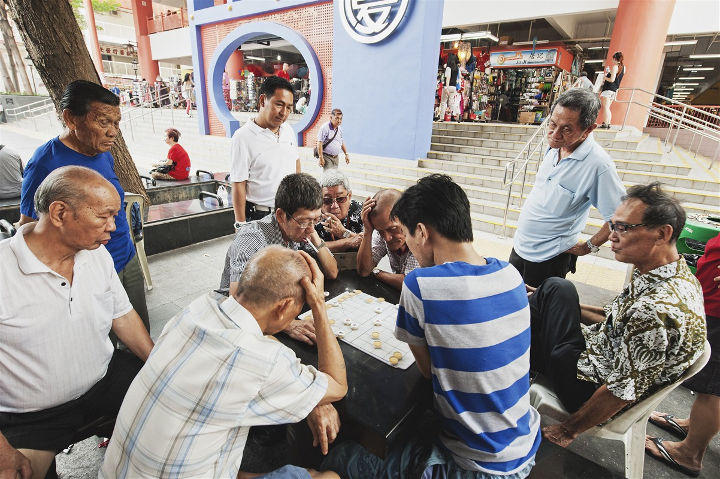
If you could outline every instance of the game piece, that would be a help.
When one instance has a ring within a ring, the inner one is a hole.
[[[394,366],[395,366],[399,363],[399,359],[397,357],[393,356],[392,355],[389,359],[390,364]]]
[[[378,314],[382,313],[382,308],[378,307],[376,308],[375,309],[375,313]]]
[[[372,331],[374,332],[371,332],[371,338],[374,339],[379,339],[380,335],[380,333],[376,331]]]
[[[368,303],[372,303],[373,301],[373,299],[371,298],[367,298],[366,301]]]
[[[336,321],[332,319],[329,319],[328,321],[330,325],[336,324],[335,323]]]
[[[353,323],[350,324],[350,328],[353,330],[357,330],[359,327],[358,323],[353,322]]]
[[[354,292],[356,294],[360,294],[361,292],[361,290],[357,289],[355,289]]]
[[[352,321],[348,318],[347,318],[343,320],[343,324],[348,326],[351,325]]]
[[[375,327],[376,326],[382,326],[383,324],[382,320],[380,319],[375,319],[373,323]]]
[[[345,332],[343,330],[339,330],[338,332],[337,330],[336,337],[339,339],[343,339],[345,335]]]
[[[375,349],[379,349],[383,346],[382,345],[381,341],[375,341],[374,340],[373,345]]]
[[[385,300],[384,298],[380,297],[378,297],[377,300],[377,302],[384,302]]]
[[[393,358],[394,357],[398,360],[402,359],[403,356],[401,352],[397,351],[396,350],[393,354]]]
[[[327,291],[324,291],[324,296],[327,297],[331,294]]]

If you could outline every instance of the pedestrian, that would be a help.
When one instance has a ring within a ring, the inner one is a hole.
[[[457,87],[459,72],[459,68],[458,59],[456,55],[452,53],[448,55],[448,60],[446,66],[444,78],[444,86],[442,93],[440,104],[440,110],[439,121],[444,121],[446,111],[449,107],[451,110],[451,115],[454,117],[459,114],[459,103],[456,107],[453,101],[453,97],[457,91]]]
[[[192,106],[192,96],[194,85],[191,73],[186,73],[182,85],[182,95],[186,102],[186,116],[191,117],[190,111]]]
[[[576,81],[573,83],[572,88],[584,88],[592,91],[594,84],[588,79],[588,75],[586,71],[582,71]]]
[[[331,113],[330,121],[322,127],[318,133],[318,137],[316,149],[319,161],[319,165],[325,170],[332,168],[338,168],[339,163],[338,158],[341,149],[344,152],[346,164],[349,164],[350,160],[343,138],[343,133],[340,127],[343,119],[343,112],[338,108],[334,108]]]
[[[612,114],[610,108],[615,98],[626,70],[624,63],[624,57],[622,52],[618,51],[613,54],[612,59],[612,64],[607,66],[605,70],[604,82],[601,88],[600,99],[602,104],[603,116],[603,122],[600,126],[600,128],[610,129]]]

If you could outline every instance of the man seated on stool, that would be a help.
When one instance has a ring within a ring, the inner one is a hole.
[[[326,407],[337,418],[331,403],[344,397],[347,391],[346,370],[341,350],[328,321],[325,306],[323,275],[309,254],[271,245],[257,254],[248,262],[231,297],[219,302],[208,295],[198,298],[165,326],[153,354],[131,385],[121,408],[99,478],[234,477],[238,474],[250,426],[297,423],[307,416],[315,439],[327,453],[327,443],[334,440],[337,429],[315,428],[316,415],[323,415]],[[286,328],[301,311],[306,301],[310,306],[315,324],[319,369],[301,364],[293,351],[270,336]],[[280,477],[312,477],[303,470],[301,475]],[[338,477],[332,474],[320,477]]]
[[[273,213],[258,220],[240,224],[227,254],[219,290],[223,294],[235,295],[241,275],[247,263],[254,254],[269,245],[282,245],[293,250],[303,249],[317,259],[326,277],[336,279],[338,270],[336,261],[326,244],[317,234],[314,227],[320,222],[322,200],[321,189],[317,180],[308,174],[298,173],[288,175],[281,181],[275,196],[276,209]],[[298,320],[288,324],[285,332],[294,339],[313,344],[315,338],[312,320]]]
[[[21,226],[14,237],[0,242],[0,406],[0,430],[10,444],[30,460],[35,477],[44,477],[57,453],[72,443],[79,429],[102,417],[114,417],[131,382],[150,353],[153,343],[139,316],[133,309],[115,271],[112,258],[104,246],[115,229],[115,217],[120,211],[120,198],[114,186],[95,171],[79,166],[57,168],[43,180],[33,197],[39,220]],[[114,349],[109,337],[111,329],[134,354]],[[88,431],[88,438],[96,431]]]
[[[701,287],[676,249],[676,241],[685,223],[685,212],[678,202],[660,189],[660,183],[632,186],[609,222],[611,247],[617,260],[634,266],[632,281],[611,303],[603,308],[580,305],[575,287],[567,280],[556,278],[546,279],[530,297],[532,337],[530,368],[547,376],[562,403],[572,415],[561,423],[543,428],[543,435],[552,442],[565,447],[584,431],[604,422],[629,405],[643,399],[660,387],[677,380],[702,353],[706,335],[703,297]]]
[[[400,223],[395,219],[391,219],[390,212],[402,193],[394,188],[378,191],[372,198],[365,199],[361,213],[364,230],[364,234],[358,250],[357,261],[357,270],[359,275],[365,277],[371,274],[376,278],[399,290],[401,289],[405,275],[419,266],[413,254],[408,248]],[[380,270],[377,265],[386,254],[389,258],[392,273]]]
[[[361,217],[362,204],[352,199],[352,192],[347,177],[337,169],[327,169],[321,179],[323,202],[322,211],[324,220],[316,226],[316,230],[321,239],[327,242],[330,251],[335,252],[356,251],[359,247],[363,231],[363,223]]]

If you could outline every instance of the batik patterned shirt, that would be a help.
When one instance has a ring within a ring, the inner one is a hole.
[[[578,359],[578,378],[604,385],[617,397],[627,401],[636,401],[661,386],[677,380],[702,353],[706,335],[705,317],[701,287],[689,269],[684,259],[679,260],[659,267],[645,274],[635,270],[632,281],[624,289],[605,309],[606,321],[590,326],[581,326],[586,343],[586,349]]]
[[[355,200],[351,200],[346,218],[341,221],[345,229],[353,233],[361,233],[363,230],[363,223],[361,218],[362,204]],[[322,240],[327,241],[334,241],[342,238],[333,238],[330,232],[326,231],[323,226],[323,224],[318,224],[315,229]]]

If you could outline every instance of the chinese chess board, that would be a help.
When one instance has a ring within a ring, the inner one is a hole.
[[[394,331],[397,315],[398,307],[387,302],[382,298],[377,298],[357,290],[345,292],[327,301],[327,313],[332,328],[337,338],[393,367],[406,369],[414,363],[414,358],[407,344],[394,338]],[[301,319],[311,319],[313,314],[309,311],[300,316]]]

